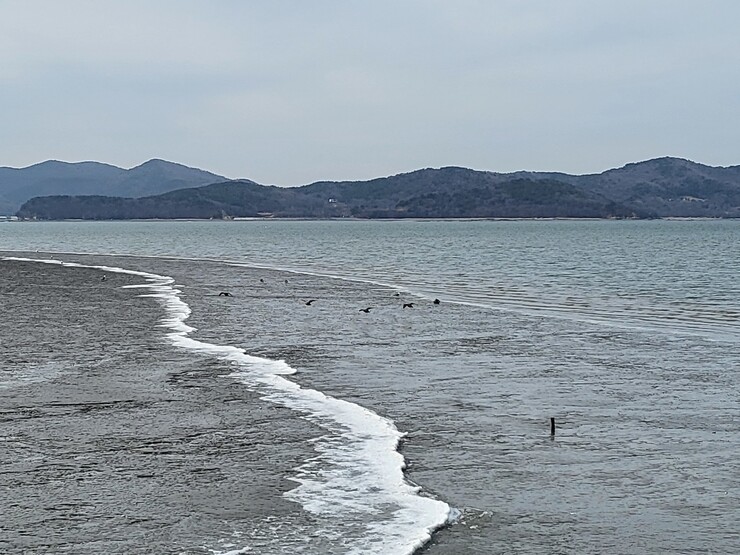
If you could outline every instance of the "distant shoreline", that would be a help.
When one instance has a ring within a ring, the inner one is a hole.
[[[576,217],[544,217],[528,218],[502,217],[478,218],[472,217],[450,218],[362,218],[344,217],[340,218],[274,217],[241,217],[230,219],[198,218],[166,218],[100,219],[93,220],[89,219],[0,219],[0,223],[42,223],[65,222],[87,223],[114,222],[212,222],[217,223],[287,221],[318,221],[379,222],[401,222],[405,221],[414,222],[438,222],[506,221],[520,222],[525,221],[654,221],[658,220],[667,221],[731,221],[740,219],[735,217],[690,217],[668,216],[667,217],[645,218],[598,218]]]

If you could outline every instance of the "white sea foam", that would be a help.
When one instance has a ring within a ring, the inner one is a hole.
[[[328,431],[314,442],[315,456],[297,468],[293,478],[299,485],[285,494],[311,513],[332,519],[363,533],[344,542],[346,553],[354,555],[409,555],[426,543],[434,530],[446,524],[454,513],[446,503],[420,495],[420,488],[406,481],[403,471],[406,463],[396,447],[403,435],[392,421],[356,404],[328,396],[319,391],[305,388],[285,378],[296,371],[283,361],[266,359],[249,355],[241,348],[202,342],[189,336],[195,329],[185,323],[191,312],[190,308],[181,298],[173,278],[151,273],[106,266],[93,266],[55,260],[39,260],[16,257],[7,257],[3,259],[90,268],[143,277],[148,283],[124,287],[147,290],[141,296],[156,298],[166,310],[160,325],[168,329],[167,337],[173,345],[227,361],[238,367],[230,376],[262,393],[263,399],[300,412],[308,420]],[[223,555],[245,552],[246,547],[235,551],[219,552]]]

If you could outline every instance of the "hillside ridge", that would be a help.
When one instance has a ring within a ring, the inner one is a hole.
[[[297,187],[281,187],[262,185],[247,179],[231,180],[185,166],[154,159],[125,172],[117,182],[136,194],[126,195],[108,190],[92,195],[64,192],[30,198],[18,211],[19,217],[33,219],[231,218],[235,217],[358,218],[530,218],[549,217],[628,218],[693,217],[740,218],[740,166],[714,167],[675,157],[661,157],[632,163],[597,174],[572,175],[558,172],[539,172],[523,171],[503,173],[452,166],[422,169],[361,181],[320,181]],[[166,180],[169,189],[148,196],[144,187],[126,185],[138,172],[147,175],[150,181]],[[182,175],[193,176],[188,172],[198,172],[196,178],[210,182],[176,186]],[[3,185],[0,167],[0,194]]]

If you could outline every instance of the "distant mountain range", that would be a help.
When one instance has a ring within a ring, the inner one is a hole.
[[[178,189],[194,187],[225,180],[223,176],[158,159],[154,159],[128,170],[114,166],[97,162],[70,163],[58,161],[47,161],[24,168],[0,167],[0,214],[14,214],[23,203],[33,197],[52,195],[98,195],[132,197],[151,196]]]
[[[364,218],[525,218],[548,217],[621,218],[699,217],[740,218],[740,167],[711,167],[683,159],[666,157],[630,164],[598,174],[580,175],[546,172],[499,173],[455,167],[427,169],[366,181],[318,182],[298,187],[264,186],[249,180],[229,180],[211,173],[159,160],[153,160],[130,170],[90,162],[79,164],[48,162],[22,169],[0,168],[0,196],[10,208],[27,199],[17,212],[20,217],[31,219],[110,219],[276,217],[321,218],[353,217]]]

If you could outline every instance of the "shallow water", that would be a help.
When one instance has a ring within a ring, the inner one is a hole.
[[[2,224],[0,248],[190,256],[339,276],[366,283],[286,275],[259,282],[245,268],[216,262],[180,266],[175,276],[193,310],[191,319],[201,340],[238,346],[257,356],[284,360],[299,371],[291,380],[376,411],[408,434],[401,447],[409,465],[407,475],[427,492],[463,511],[461,520],[436,534],[428,553],[525,553],[736,552],[739,540],[734,521],[740,503],[738,349],[738,222],[235,222]],[[206,310],[206,304],[191,293],[228,287],[239,301]],[[132,267],[153,271],[176,263],[156,260],[129,259]],[[553,415],[559,424],[555,439],[549,437],[548,420]],[[392,284],[399,295],[372,283]],[[302,303],[308,298],[319,298],[311,308]],[[415,307],[404,311],[399,304],[411,301]],[[264,542],[257,552],[272,552]],[[367,316],[357,309],[372,305]]]

